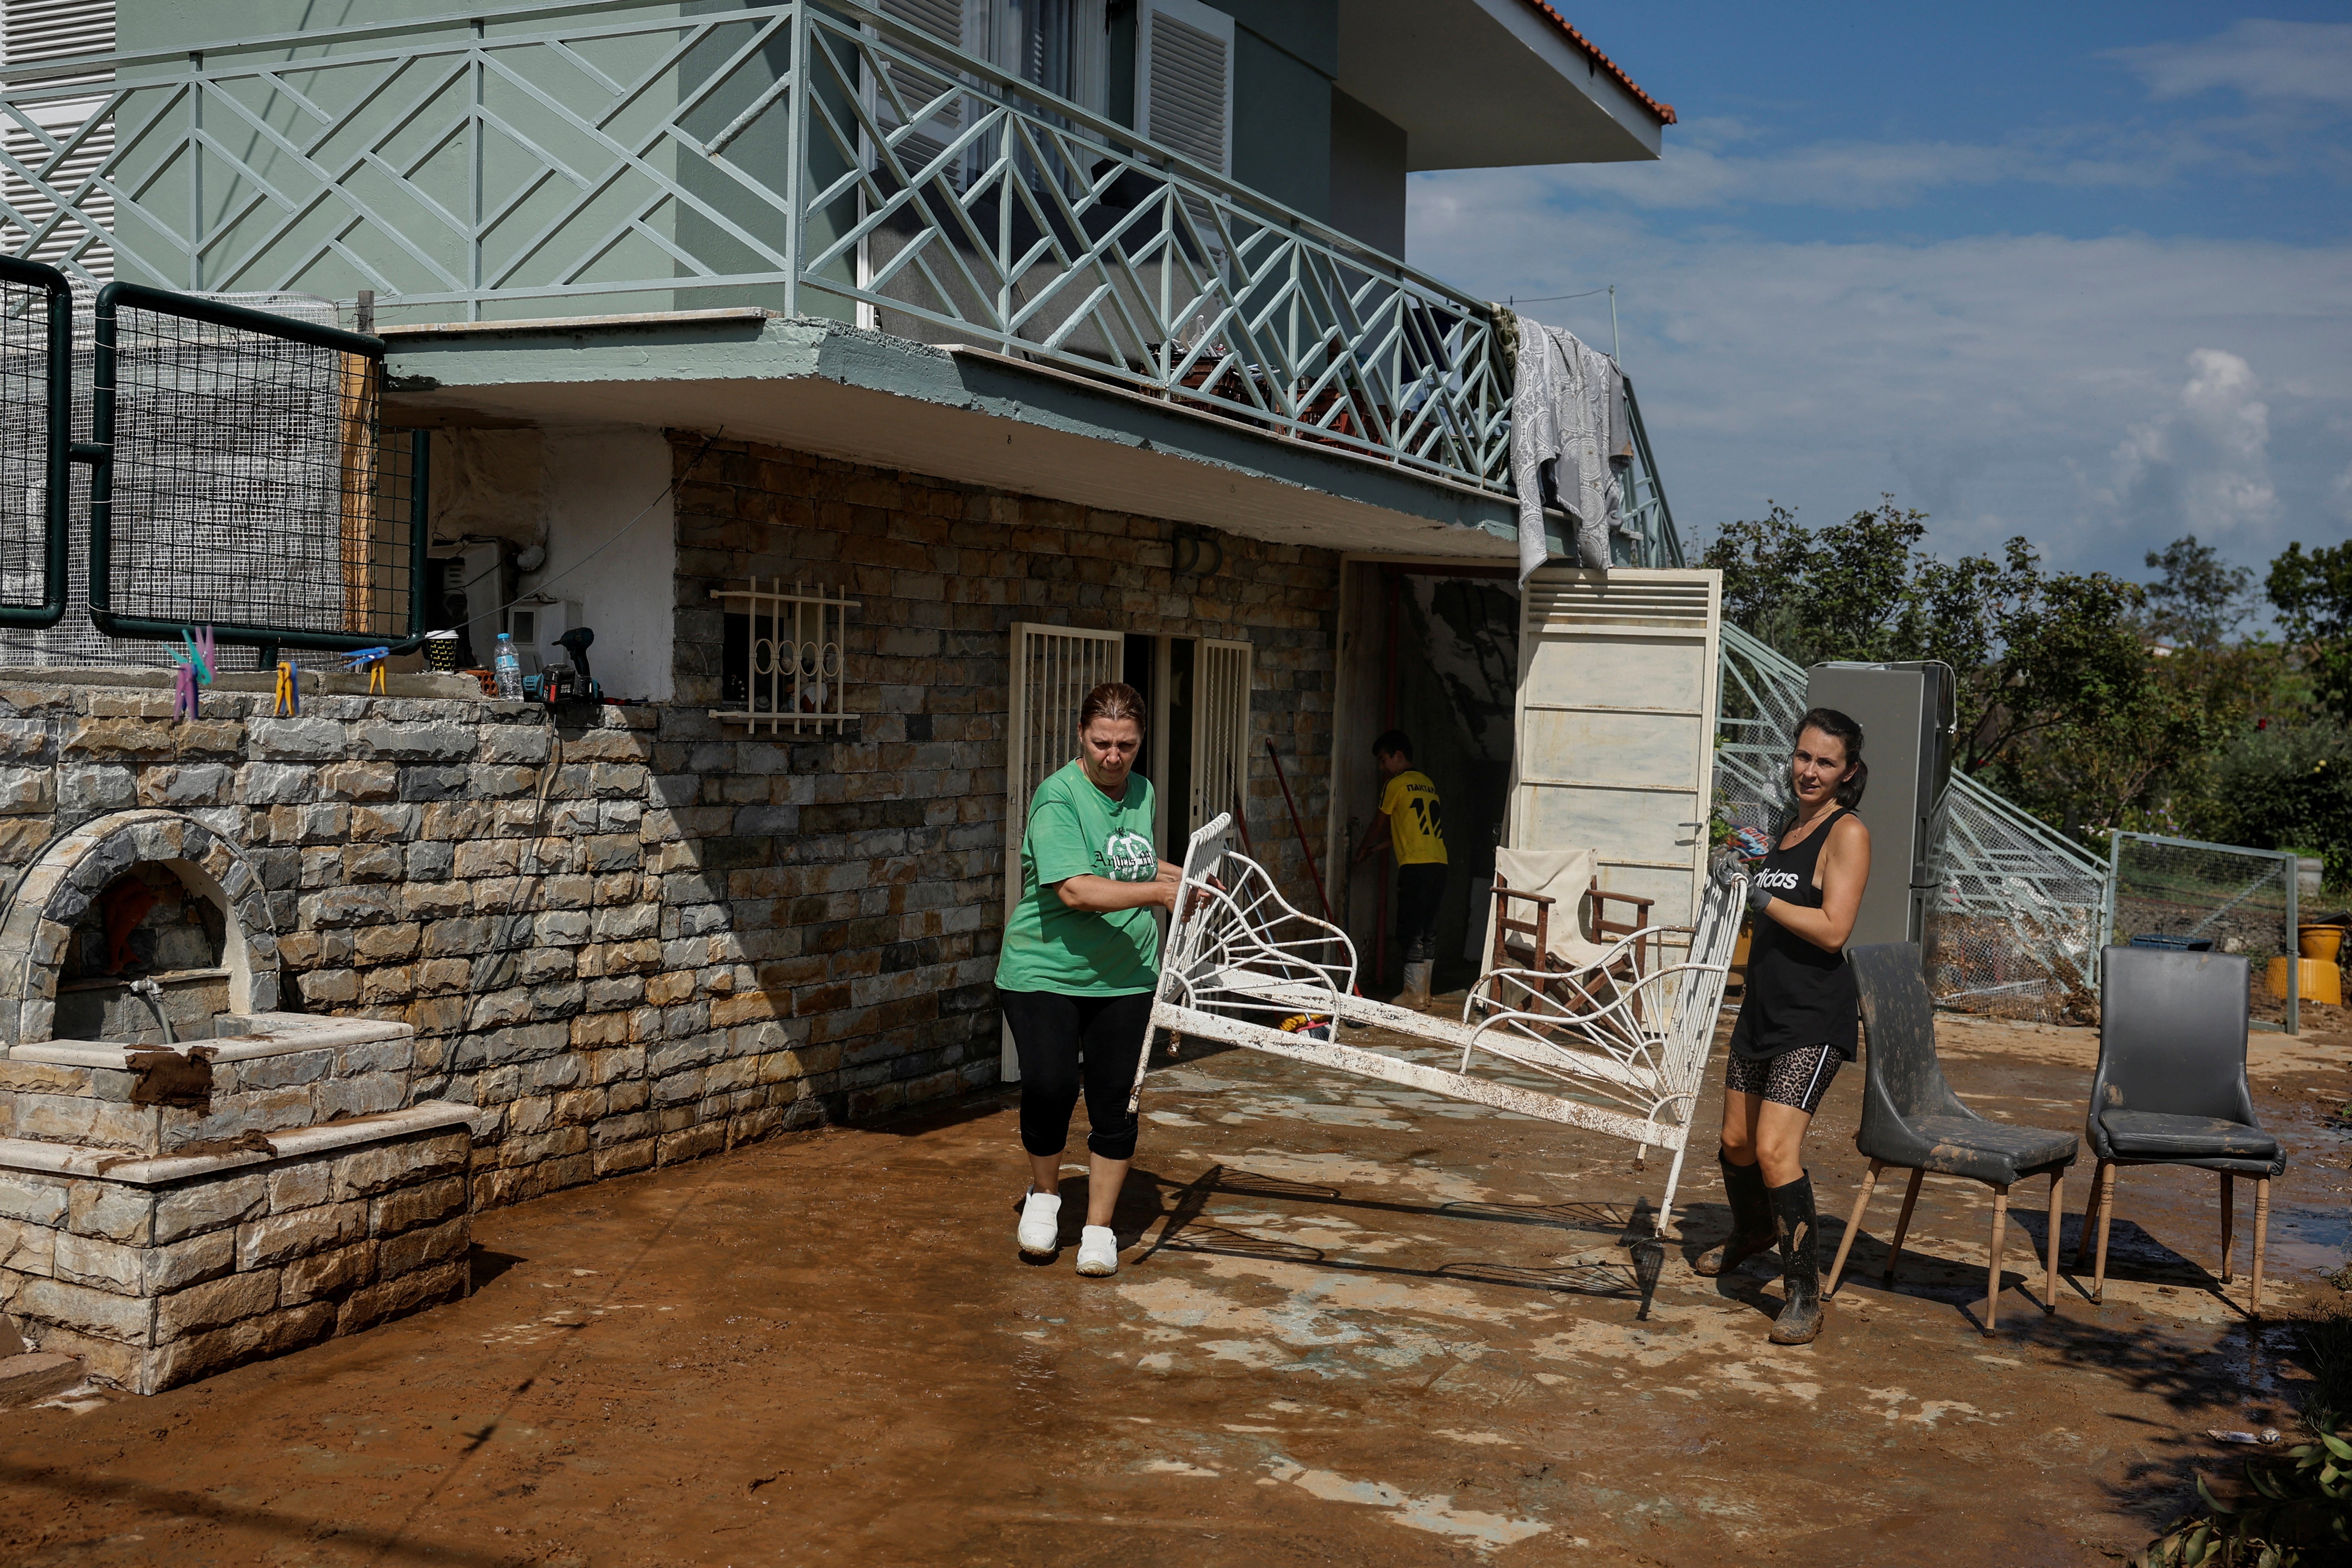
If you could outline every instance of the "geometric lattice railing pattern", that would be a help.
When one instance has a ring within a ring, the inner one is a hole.
[[[1104,379],[1252,427],[1508,496],[1509,392],[1488,306],[1099,116],[860,4],[775,0],[704,15],[592,2],[490,10],[476,21],[370,22],[13,69],[0,110],[0,251],[48,254],[82,282],[116,278],[191,291],[298,291],[344,300],[371,289],[385,320],[489,319],[753,302],[930,341],[981,345]],[[1635,564],[1664,565],[1680,554],[1643,442],[1626,507]]]

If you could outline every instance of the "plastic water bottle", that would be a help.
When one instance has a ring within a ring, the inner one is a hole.
[[[495,681],[499,698],[509,700],[520,700],[524,696],[519,659],[513,646],[510,634],[502,632],[497,637],[494,662]]]

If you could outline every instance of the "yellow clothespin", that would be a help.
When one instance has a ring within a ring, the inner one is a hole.
[[[385,693],[385,662],[379,658],[369,666],[370,677],[370,694],[374,695],[381,695]]]

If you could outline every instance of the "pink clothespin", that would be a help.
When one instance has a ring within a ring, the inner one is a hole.
[[[215,639],[212,628],[207,626],[199,631],[183,628],[184,650],[172,649],[176,667],[174,680],[174,720],[199,718],[199,686],[209,686],[214,681],[214,663],[216,658]]]

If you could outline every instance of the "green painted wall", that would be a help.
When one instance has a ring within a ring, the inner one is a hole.
[[[1338,0],[1210,0],[1235,19],[1234,178],[1306,215],[1328,222],[1331,201],[1331,93],[1338,68]]]
[[[1404,257],[1407,162],[1407,132],[1336,87],[1331,90],[1329,223],[1394,257]]]

